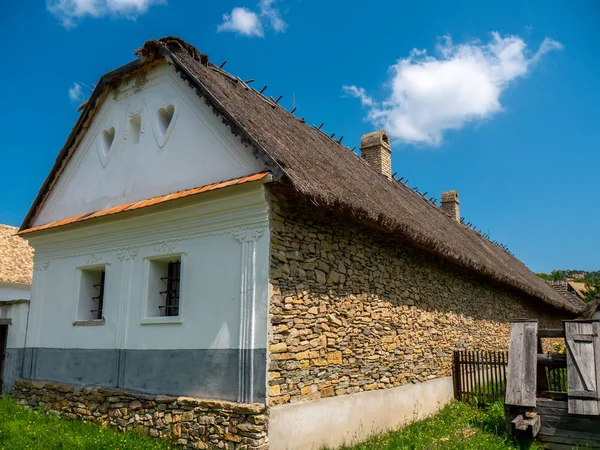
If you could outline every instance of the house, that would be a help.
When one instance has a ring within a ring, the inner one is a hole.
[[[33,250],[28,244],[26,240],[16,235],[18,228],[6,225],[0,225],[0,393],[9,391],[14,379],[20,375],[23,349],[25,345],[25,336],[33,270]]]
[[[576,282],[568,279],[567,283],[567,287],[568,291],[578,296],[579,298],[584,299],[586,296],[588,292],[587,288],[584,282]]]
[[[551,286],[564,297],[573,303],[579,303],[583,297],[578,294],[570,285],[570,282],[564,281],[546,281]]]
[[[537,318],[543,326],[554,326],[583,312],[583,302],[565,299],[507,251],[460,222],[458,193],[444,192],[441,209],[392,177],[390,140],[383,130],[362,136],[361,156],[283,108],[273,99],[210,62],[208,56],[177,38],[146,41],[134,61],[101,77],[19,231],[36,250],[32,298],[21,379],[14,384],[13,394],[23,402],[35,406],[41,397],[46,408],[126,428],[142,427],[159,436],[176,436],[181,444],[205,449],[208,444],[229,448],[315,448],[337,444],[432,413],[451,398],[450,360],[453,348],[507,349],[510,321],[521,317]]]

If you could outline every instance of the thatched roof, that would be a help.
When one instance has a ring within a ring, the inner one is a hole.
[[[594,314],[599,310],[600,310],[600,296],[598,296],[593,300],[589,301],[586,305],[581,317],[585,319],[593,319]]]
[[[520,261],[476,232],[446,215],[442,210],[426,201],[407,187],[389,179],[375,171],[357,155],[319,130],[309,125],[247,85],[240,79],[220,69],[209,61],[208,57],[180,39],[171,37],[148,41],[136,53],[140,59],[102,77],[77,124],[83,124],[92,117],[98,102],[105,93],[105,86],[118,81],[120,76],[158,58],[166,58],[197,93],[209,103],[233,133],[241,135],[242,140],[254,148],[255,154],[263,160],[276,179],[288,183],[300,194],[308,198],[315,204],[349,216],[363,224],[390,234],[472,271],[541,300],[553,306],[577,314],[585,305],[573,305],[535,275]],[[28,228],[69,156],[79,131],[74,129],[23,224],[22,229]]]
[[[0,283],[11,283],[25,285],[30,285],[32,281],[33,265],[33,248],[29,246],[26,240],[15,235],[18,228],[6,225],[0,225]]]

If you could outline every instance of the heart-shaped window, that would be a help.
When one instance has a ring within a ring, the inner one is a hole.
[[[105,153],[108,153],[114,141],[115,135],[115,129],[116,128],[112,127],[110,128],[105,130],[102,134],[102,142],[103,148]]]
[[[165,135],[170,126],[174,116],[175,109],[173,105],[170,104],[165,107],[158,109],[158,129],[161,135]]]

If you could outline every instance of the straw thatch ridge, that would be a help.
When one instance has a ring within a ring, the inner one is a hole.
[[[520,261],[476,232],[446,215],[442,210],[426,201],[406,186],[390,180],[375,171],[357,155],[319,130],[308,125],[240,80],[209,62],[208,57],[178,38],[169,37],[149,41],[136,53],[142,61],[150,61],[164,56],[213,108],[231,130],[249,144],[263,161],[271,160],[267,167],[283,171],[284,179],[298,192],[319,206],[332,209],[366,225],[388,233],[470,270],[541,300],[557,308],[576,314],[584,310],[584,303],[573,305],[534,274]],[[38,197],[45,197],[53,179],[59,175],[61,164],[57,158],[57,170],[49,176],[48,185],[42,188]],[[40,205],[34,204],[21,229],[28,227]],[[86,106],[82,115],[91,107]],[[89,101],[95,100],[96,92]]]

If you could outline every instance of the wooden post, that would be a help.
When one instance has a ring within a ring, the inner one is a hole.
[[[506,382],[506,391],[505,404],[511,406],[532,407],[536,406],[537,351],[537,333],[538,325],[537,321],[532,321],[526,320],[511,323],[510,339],[508,359],[508,372]]]

